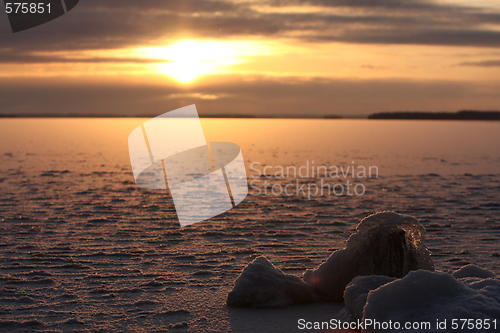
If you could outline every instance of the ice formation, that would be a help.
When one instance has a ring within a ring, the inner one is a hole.
[[[382,212],[367,217],[360,222],[356,228],[356,232],[350,236],[346,244],[346,248],[335,252],[322,264],[315,270],[308,270],[304,275],[304,281],[315,291],[334,301],[342,302],[344,290],[348,283],[356,276],[373,275],[382,275],[392,277],[401,278],[411,271],[421,269],[434,271],[434,265],[429,252],[425,246],[425,228],[413,217],[392,212]]]
[[[264,257],[259,257],[247,266],[236,280],[234,288],[228,295],[226,302],[228,306],[237,307],[265,308],[276,307],[283,307],[311,302],[313,298],[310,288],[297,276],[284,274],[283,272],[275,267]]]
[[[473,265],[467,265],[452,273],[452,275],[456,278],[467,278],[471,277],[482,278],[487,278],[494,277],[497,275],[496,274],[488,270],[480,268],[480,267]]]
[[[357,320],[363,318],[363,309],[366,303],[369,292],[378,288],[381,286],[393,281],[397,279],[384,276],[376,275],[370,276],[359,276],[354,278],[348,285],[345,290],[344,295],[345,309],[352,320]]]
[[[412,322],[432,322],[432,328],[436,328],[436,320],[442,321],[447,319],[447,330],[451,332],[451,325],[452,319],[463,318],[476,320],[481,319],[483,323],[486,318],[491,322],[496,319],[500,318],[500,280],[490,278],[468,285],[456,279],[451,274],[436,272],[431,272],[423,270],[419,270],[410,273],[403,278],[384,285],[375,290],[369,292],[363,314],[363,319],[374,319],[380,322],[391,320],[394,322],[398,321],[404,323],[411,319]],[[445,330],[436,330],[440,332],[448,332]],[[384,330],[384,332],[391,332],[391,330]],[[422,330],[415,330],[416,333]]]

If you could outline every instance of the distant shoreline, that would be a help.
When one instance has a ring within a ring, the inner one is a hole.
[[[471,120],[494,121],[500,120],[500,111],[486,111],[465,110],[456,112],[381,112],[372,114],[365,116],[342,116],[336,115],[310,116],[300,115],[296,116],[292,115],[270,115],[266,116],[258,115],[240,115],[226,114],[198,115],[202,119],[345,119],[343,120],[354,119],[385,120]],[[0,114],[0,119],[5,118],[153,118],[159,115],[127,115],[123,116],[106,114],[105,115],[79,114],[72,115],[50,114],[33,115],[27,114],[20,115],[8,114]]]
[[[368,119],[401,120],[500,120],[500,111],[482,111],[468,110],[464,110],[453,113],[449,112],[386,112],[373,114],[367,117]]]
[[[354,117],[345,117],[333,115],[317,116],[291,116],[283,115],[258,116],[250,115],[226,115],[199,115],[199,118],[204,119],[367,119],[367,116]],[[153,118],[159,115],[158,114],[152,115],[128,115],[124,116],[112,115],[61,115],[54,114],[46,115],[22,115],[0,114],[0,119],[5,118]]]

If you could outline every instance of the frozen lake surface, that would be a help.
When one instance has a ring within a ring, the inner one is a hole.
[[[270,332],[294,330],[301,315],[308,320],[329,320],[342,308],[342,304],[323,303],[277,310],[247,310],[226,308],[225,299],[241,270],[256,257],[265,256],[285,273],[299,276],[325,261],[333,251],[340,248],[362,218],[379,211],[390,210],[416,217],[426,229],[427,241],[437,271],[452,272],[467,264],[474,264],[500,274],[500,122],[241,119],[202,119],[207,141],[229,141],[241,146],[249,178],[262,191],[265,185],[272,195],[258,194],[257,188],[250,188],[250,195],[234,209],[208,221],[180,229],[172,201],[166,192],[140,189],[134,184],[127,147],[127,135],[146,119],[0,119],[0,327],[2,332],[45,331],[157,332],[171,330],[198,332],[252,332],[253,325],[265,323]],[[364,184],[364,195],[273,195],[271,191],[293,183],[320,185],[321,177],[258,177],[264,169],[273,176],[279,167],[312,165],[313,160],[315,165],[328,167],[377,166],[378,177],[356,179],[345,177],[323,179],[333,184]]]

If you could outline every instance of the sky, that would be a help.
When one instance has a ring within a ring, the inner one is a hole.
[[[500,1],[495,0],[240,0],[82,0],[73,10],[49,23],[13,34],[2,4],[0,14],[0,114],[17,115],[78,115],[153,116],[195,103],[201,116],[321,117],[326,116],[362,117],[376,112],[399,111],[456,111],[465,109],[500,110]]]

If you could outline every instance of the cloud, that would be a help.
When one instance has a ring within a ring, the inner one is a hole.
[[[2,55],[0,63],[13,64],[35,64],[66,63],[92,63],[96,64],[101,63],[112,63],[147,64],[167,63],[171,60],[150,58],[122,57],[82,57],[78,58],[44,55],[34,55],[24,54],[18,55],[12,54]]]
[[[174,93],[172,94],[167,96],[166,99],[192,99],[197,100],[195,99],[206,100],[216,100],[221,98],[225,96],[227,96],[227,94],[218,94],[220,95],[212,94],[192,93]]]
[[[293,77],[283,78],[273,78],[258,76],[229,75],[224,77],[218,76],[202,78],[192,85],[182,87],[171,81],[160,81],[146,84],[132,80],[121,79],[114,81],[49,78],[24,80],[20,78],[4,78],[0,83],[0,109],[2,114],[25,115],[49,114],[64,115],[93,115],[142,116],[149,117],[193,103],[197,105],[202,116],[224,114],[266,116],[314,116],[337,115],[364,115],[381,111],[454,111],[462,109],[498,109],[500,102],[500,82],[479,84],[472,82],[390,80],[386,79],[368,80],[329,79],[319,78],[306,79]]]
[[[306,42],[332,42],[391,44],[442,45],[486,47],[500,47],[500,10],[459,6],[429,1],[401,0],[269,0],[246,1],[174,0],[169,1],[153,0],[134,1],[130,0],[86,0],[67,15],[39,27],[15,34],[11,32],[6,19],[0,24],[0,50],[9,50],[14,57],[30,56],[35,52],[116,49],[131,47],[166,45],[180,38],[198,38],[221,39],[255,37],[271,38],[275,37],[296,39]],[[297,12],[297,8],[314,9],[303,13]],[[41,63],[47,61],[40,58]]]
[[[489,60],[485,61],[467,62],[463,62],[459,64],[457,65],[459,66],[468,66],[487,67],[500,67],[500,60]]]
[[[382,69],[386,69],[386,67],[384,66],[377,66],[364,64],[364,65],[359,66],[364,69],[377,70]]]

